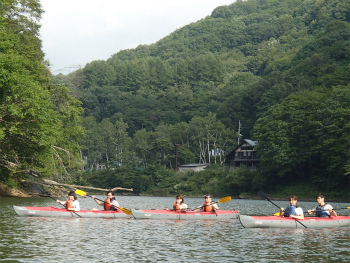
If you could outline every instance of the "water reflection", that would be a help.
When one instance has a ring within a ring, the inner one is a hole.
[[[0,207],[2,212],[0,216],[0,231],[1,235],[0,252],[0,261],[13,262],[166,262],[327,262],[350,262],[348,247],[350,239],[349,228],[329,229],[244,229],[237,220],[215,221],[155,220],[111,219],[49,218],[17,217],[11,205],[49,206],[57,206],[50,199],[40,198],[0,198]],[[276,208],[267,202],[260,200],[233,200],[227,203],[220,204],[220,208],[225,209],[237,208],[244,214],[270,215],[276,212]],[[170,208],[175,198],[143,197],[124,197],[118,197],[119,203],[128,208]],[[186,198],[186,203],[191,207],[196,207],[202,204],[202,198]],[[80,198],[82,208],[90,208],[96,205],[91,198]],[[299,202],[304,209],[315,206],[315,202]],[[344,207],[348,204],[331,204],[335,207]],[[285,206],[288,202],[276,201],[278,205]],[[349,211],[343,211],[345,215]]]

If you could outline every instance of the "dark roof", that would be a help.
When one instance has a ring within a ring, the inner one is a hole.
[[[245,141],[253,147],[257,145],[258,145],[258,141],[254,141],[249,139],[245,139],[241,142]],[[240,144],[241,146],[241,143]]]
[[[258,145],[258,141],[254,141],[249,139],[243,139],[230,153],[225,156],[225,163],[228,158],[229,160],[230,155],[232,155],[242,144],[247,143],[253,147],[257,146]]]

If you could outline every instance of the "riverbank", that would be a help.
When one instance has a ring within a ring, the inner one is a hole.
[[[0,182],[0,197],[31,197],[34,195],[28,192],[24,189],[15,189],[8,186]]]
[[[291,194],[295,194],[297,196],[299,201],[315,201],[315,197],[319,192],[315,189],[311,189],[305,186],[301,187],[300,184],[298,187],[292,186],[284,186],[283,190],[277,191],[266,191],[265,194],[272,200],[288,200],[288,198]],[[20,186],[16,189],[10,187],[0,182],[0,197],[29,197],[40,196],[37,192],[33,191],[31,187],[26,184]],[[350,202],[350,193],[344,192],[323,192],[329,202]],[[238,196],[232,196],[233,199],[261,199],[254,193],[242,193]],[[63,190],[55,187],[51,187],[49,191],[52,196],[64,196],[67,194]],[[132,193],[119,193],[116,195],[135,195]],[[156,196],[151,194],[142,194],[142,193],[138,195],[145,196]],[[181,193],[188,197],[202,197],[200,196],[196,196],[186,195],[186,193]]]

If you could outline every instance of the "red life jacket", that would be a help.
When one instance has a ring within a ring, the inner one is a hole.
[[[67,199],[65,203],[65,207],[66,209],[71,208],[73,208],[73,200],[69,199]]]
[[[181,212],[180,205],[179,205],[175,202],[174,201],[173,207],[173,211],[180,212]]]
[[[111,198],[106,198],[104,204],[104,210],[114,210],[114,208],[111,202]]]
[[[207,202],[205,201],[203,205],[202,211],[205,212],[212,212],[214,210],[212,206],[211,202]]]

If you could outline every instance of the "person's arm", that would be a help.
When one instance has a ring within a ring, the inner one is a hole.
[[[296,216],[298,215],[291,215],[288,217],[296,219],[302,219],[300,220],[304,219],[304,215]]]
[[[214,203],[213,205],[212,205],[214,209],[219,210],[219,209],[218,205]]]
[[[99,205],[103,206],[103,203],[96,199],[95,196],[92,196],[93,200]]]
[[[314,208],[310,210],[310,208],[307,212],[309,215],[313,213],[314,213],[317,208],[317,207]]]
[[[282,206],[280,209],[280,216],[283,217],[284,215],[284,208]]]
[[[56,200],[56,202],[62,205],[65,205],[66,201],[64,201]]]
[[[338,214],[334,211],[332,206],[328,204],[324,207],[324,208],[329,216],[333,215],[334,216],[336,217],[337,215]]]

